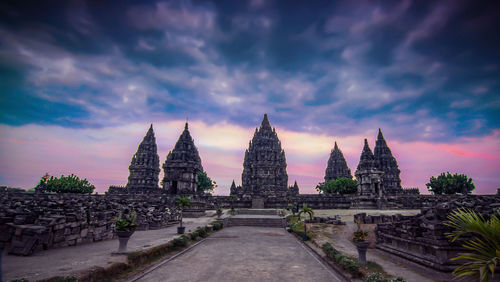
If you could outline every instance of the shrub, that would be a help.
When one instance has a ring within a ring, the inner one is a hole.
[[[59,193],[73,193],[90,194],[95,190],[95,186],[90,183],[85,179],[79,179],[79,177],[73,174],[66,176],[63,175],[59,178],[52,176],[48,177],[48,175],[43,176],[40,181],[37,187],[41,187],[43,191]]]
[[[178,238],[173,239],[173,245],[177,247],[182,247],[187,246],[189,240],[187,236],[183,235]]]
[[[468,177],[464,174],[451,174],[448,172],[446,173],[441,173],[436,179],[433,175],[430,179],[430,182],[426,184],[428,190],[434,194],[455,194],[460,193],[465,195],[471,193],[475,188],[474,184],[472,179]]]
[[[341,177],[334,180],[330,180],[326,182],[319,183],[316,187],[316,191],[317,190],[323,193],[334,194],[352,194],[357,192],[357,181],[350,178],[342,177]]]
[[[223,222],[219,221],[214,222],[212,223],[213,227],[213,229],[214,231],[219,230],[223,228]]]
[[[331,244],[327,242],[322,245],[322,248],[326,255],[333,260],[345,270],[353,275],[358,276],[362,276],[362,273],[360,271],[360,267],[358,263],[352,259],[346,256],[339,251],[334,248]]]
[[[365,275],[363,281],[368,282],[405,282],[405,280],[403,278],[399,277],[391,279],[383,277],[384,276],[380,273],[378,272],[375,272]]]

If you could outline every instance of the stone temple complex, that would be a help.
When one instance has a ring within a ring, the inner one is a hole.
[[[376,165],[375,157],[370,148],[367,139],[364,140],[364,146],[361,154],[359,163],[356,170],[355,175],[358,181],[358,195],[377,197],[381,196],[383,193],[383,185],[382,178],[383,172],[378,169]]]
[[[347,163],[345,159],[343,154],[339,148],[336,141],[334,147],[334,148],[331,152],[330,156],[325,173],[325,177],[324,178],[325,182],[336,179],[341,177],[352,178],[351,170],[348,168]]]
[[[286,169],[286,162],[285,153],[281,146],[281,143],[274,128],[271,127],[267,114],[265,114],[260,127],[256,129],[253,137],[249,144],[249,148],[245,152],[242,177],[242,185],[241,194],[249,196],[254,196],[267,197],[271,196],[278,197],[286,197],[288,190],[288,177]]]
[[[168,154],[165,163],[163,164],[164,176],[162,182],[164,191],[169,194],[194,194],[197,192],[198,182],[197,177],[199,173],[203,172],[203,169],[200,156],[188,129],[188,123],[186,122],[184,130],[180,136],[173,149]]]
[[[400,170],[396,160],[393,156],[391,151],[386,142],[380,129],[379,131],[374,150],[375,166],[379,169],[385,173],[382,176],[382,182],[384,186],[384,192],[387,194],[400,194],[402,191],[400,175]]]

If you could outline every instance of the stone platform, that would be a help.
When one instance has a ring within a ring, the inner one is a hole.
[[[235,215],[224,219],[224,227],[241,226],[248,226],[271,227],[284,228],[286,225],[285,219],[277,214],[279,214],[278,210],[272,209],[244,209],[240,210],[237,210]]]

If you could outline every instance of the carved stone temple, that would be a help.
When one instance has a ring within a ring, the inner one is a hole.
[[[188,129],[188,123],[186,122],[184,129],[173,149],[168,154],[165,163],[163,164],[164,176],[162,181],[165,192],[169,194],[195,194],[197,190],[198,184],[197,175],[203,171],[203,169],[200,156]]]
[[[387,195],[391,195],[398,194],[402,193],[401,181],[400,176],[400,170],[396,160],[393,156],[391,151],[386,142],[380,129],[379,131],[374,150],[375,164],[377,168],[384,172],[382,176],[382,180],[384,187],[384,193]]]
[[[379,170],[376,165],[375,157],[370,148],[366,138],[364,141],[364,147],[361,154],[359,163],[356,170],[355,175],[357,179],[358,183],[358,195],[377,197],[382,196],[384,187],[383,184],[383,171]]]
[[[271,127],[267,114],[265,114],[260,127],[256,130],[252,139],[249,144],[249,148],[245,152],[242,177],[242,187],[241,192],[244,196],[268,198],[269,197],[286,197],[288,190],[288,177],[286,169],[286,162],[285,153],[281,146],[281,143],[274,128]]]
[[[336,141],[334,147],[334,148],[331,152],[325,172],[325,176],[324,178],[325,182],[339,178],[344,177],[352,179],[351,171],[348,166],[343,154],[339,148]]]

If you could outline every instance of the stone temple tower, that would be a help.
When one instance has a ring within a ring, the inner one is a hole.
[[[380,129],[379,131],[376,143],[374,150],[375,163],[378,168],[384,172],[382,178],[385,190],[385,194],[397,194],[402,193],[401,181],[400,176],[400,170],[396,160],[393,156],[391,151],[386,142]]]
[[[358,183],[358,194],[365,196],[379,197],[383,195],[383,189],[384,189],[382,180],[383,172],[379,170],[376,166],[375,157],[370,148],[366,138],[364,141],[364,146],[357,169],[355,173]]]
[[[203,172],[200,156],[188,129],[188,123],[186,122],[184,130],[180,136],[172,151],[168,152],[167,159],[163,165],[164,175],[163,182],[163,187],[168,194],[195,194],[198,186],[197,177],[199,173]]]
[[[330,156],[325,173],[325,178],[324,176],[325,182],[330,180],[334,180],[341,177],[344,177],[352,179],[351,171],[348,167],[345,159],[342,153],[338,147],[337,142],[335,142],[334,148],[331,152]]]
[[[145,193],[151,190],[158,190],[159,172],[160,172],[159,161],[159,157],[157,151],[156,141],[152,125],[151,125],[139,146],[137,152],[133,155],[129,169],[130,173],[126,187],[130,192]]]
[[[267,114],[265,114],[260,127],[256,130],[252,139],[249,144],[249,148],[245,152],[242,177],[242,194],[254,197],[256,196],[264,198],[271,196],[282,197],[286,197],[288,189],[288,176],[286,170],[286,163],[285,152],[281,147],[281,143],[278,138],[275,129],[271,127]]]

